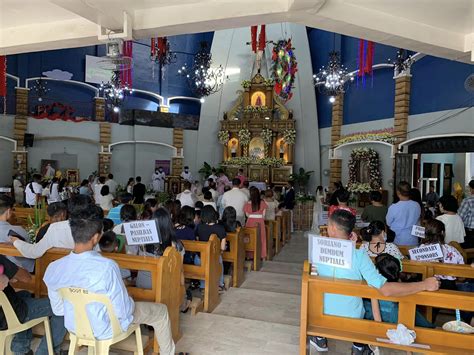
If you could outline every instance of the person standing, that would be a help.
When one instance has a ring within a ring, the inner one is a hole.
[[[101,195],[100,193],[102,188],[105,184],[105,182],[106,180],[104,176],[100,176],[96,184],[94,186],[94,196],[95,202],[98,206],[100,203],[101,199]]]
[[[195,181],[193,181],[193,177],[190,171],[188,166],[185,166],[183,171],[180,176],[183,179],[190,182],[191,184]]]
[[[126,191],[128,194],[133,195],[133,188],[135,184],[135,179],[132,177],[131,176],[128,180],[126,187]]]
[[[109,187],[109,191],[115,198],[116,194],[116,191],[118,184],[114,179],[114,178],[113,174],[108,174],[108,178],[105,184],[106,185]]]
[[[288,210],[293,210],[295,203],[295,199],[294,182],[290,180],[287,184],[287,189],[284,198],[284,202],[280,203],[279,208],[284,208]]]
[[[246,227],[258,227],[260,232],[261,246],[261,257],[262,259],[266,258],[267,254],[266,234],[265,221],[265,214],[268,207],[265,201],[261,200],[261,195],[259,190],[255,187],[250,187],[250,201],[246,203],[244,207],[244,211],[247,218]]]
[[[135,180],[136,180],[136,184],[133,187],[133,192],[134,204],[142,204],[146,201],[144,201],[144,197],[146,193],[146,186],[142,183],[141,182],[141,176],[137,176]]]
[[[161,166],[159,166],[155,171],[152,177],[153,190],[156,192],[164,192],[166,174]]]
[[[361,216],[361,217],[364,222],[385,221],[388,210],[388,208],[382,204],[382,194],[378,191],[371,191],[369,195],[370,201],[371,204],[365,207]]]
[[[463,200],[459,209],[458,213],[462,220],[464,225],[465,231],[466,237],[465,235],[465,240],[462,246],[464,248],[474,248],[474,180],[469,181],[470,195]]]
[[[24,201],[24,191],[23,184],[21,180],[20,175],[15,175],[13,181],[13,189],[15,201],[18,205],[22,205]]]
[[[210,174],[206,180],[204,187],[208,187],[210,183],[210,180],[208,179],[212,179],[213,182],[216,182],[218,177],[216,174],[217,174],[217,172],[215,168],[212,168],[211,171],[211,176]]]
[[[59,187],[58,178],[54,177],[51,181],[50,185],[49,186],[49,194],[47,197],[48,204],[61,201],[59,193]]]
[[[191,184],[189,181],[185,181],[183,185],[184,191],[177,195],[177,201],[178,199],[181,203],[181,207],[186,206],[188,206],[194,208],[195,204],[198,200],[198,199],[195,194],[191,191]]]
[[[445,243],[448,244],[452,241],[458,242],[460,244],[464,243],[466,233],[463,222],[461,218],[457,213],[458,209],[458,203],[456,198],[452,195],[443,195],[439,200],[439,206],[440,210],[443,214],[437,217],[436,219],[444,223],[445,227]]]
[[[410,200],[410,184],[404,180],[398,184],[396,193],[399,199],[397,203],[392,204],[389,208],[387,213],[386,220],[387,225],[395,232],[395,244],[400,245],[418,245],[418,237],[411,235],[412,227],[419,222],[421,214],[421,208],[417,201]]]
[[[430,184],[429,188],[429,192],[426,194],[425,198],[427,205],[432,206],[430,207],[435,207],[437,203],[439,200],[439,196],[435,190],[433,184]]]
[[[244,183],[248,180],[244,173],[244,170],[241,168],[240,168],[237,173],[236,178],[238,178],[241,182],[241,183],[240,187],[244,187]]]
[[[244,207],[247,203],[248,199],[244,192],[243,193],[239,187],[240,185],[240,180],[235,177],[232,181],[232,189],[224,193],[222,199],[221,204],[221,208],[224,209],[229,206],[233,207],[236,211],[237,219],[241,224],[241,225],[245,225],[245,220]]]
[[[41,181],[41,175],[37,174],[34,174],[31,182],[26,186],[25,190],[26,204],[30,207],[35,207],[38,202],[40,202],[40,200],[42,193],[43,189],[40,183]]]

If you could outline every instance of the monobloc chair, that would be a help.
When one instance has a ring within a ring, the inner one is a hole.
[[[74,310],[75,328],[75,334],[69,332],[70,338],[69,355],[74,355],[77,346],[88,346],[88,355],[101,355],[108,354],[111,346],[127,338],[134,332],[136,336],[137,351],[133,354],[143,355],[143,348],[140,325],[132,323],[126,331],[122,331],[120,324],[116,316],[112,305],[108,296],[101,294],[94,294],[85,289],[72,287],[58,289],[61,297],[72,305]],[[100,303],[105,306],[111,323],[112,331],[112,339],[98,340],[94,337],[92,328],[86,312],[86,306],[91,303]]]
[[[30,329],[39,324],[44,323],[46,339],[47,343],[48,353],[53,354],[53,345],[49,321],[49,317],[42,317],[30,320],[24,323],[20,322],[7,297],[3,291],[0,291],[0,305],[3,310],[7,324],[8,329],[0,331],[0,354],[12,355],[11,347],[11,343],[13,339],[13,336],[23,331]]]

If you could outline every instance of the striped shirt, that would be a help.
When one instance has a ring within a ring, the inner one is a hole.
[[[465,228],[474,229],[474,195],[470,195],[472,196],[467,197],[463,200],[459,209],[458,210],[458,214],[461,218],[463,222]]]

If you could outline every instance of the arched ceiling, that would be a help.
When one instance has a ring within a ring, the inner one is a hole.
[[[133,37],[137,39],[158,36],[210,31],[266,23],[291,22],[322,29],[441,57],[467,62],[474,60],[474,0],[263,0],[34,0],[0,0],[0,55],[99,44],[99,25],[105,28],[121,30],[123,26],[123,11],[127,13],[130,20]]]

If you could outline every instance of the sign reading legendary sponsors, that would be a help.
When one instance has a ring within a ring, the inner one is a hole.
[[[431,244],[415,248],[409,250],[410,259],[416,261],[428,261],[442,259],[443,257],[443,252],[440,244],[439,243],[435,244]]]
[[[411,233],[411,235],[415,236],[419,238],[425,238],[425,228],[421,226],[417,225],[413,225]]]
[[[345,240],[316,236],[312,236],[311,245],[311,252],[310,259],[312,264],[321,264],[346,269],[350,269],[352,265],[352,257],[354,246],[351,240]]]
[[[126,223],[123,224],[128,246],[129,245],[136,245],[149,244],[160,243],[160,239],[155,220],[151,220],[149,221],[138,221]]]

